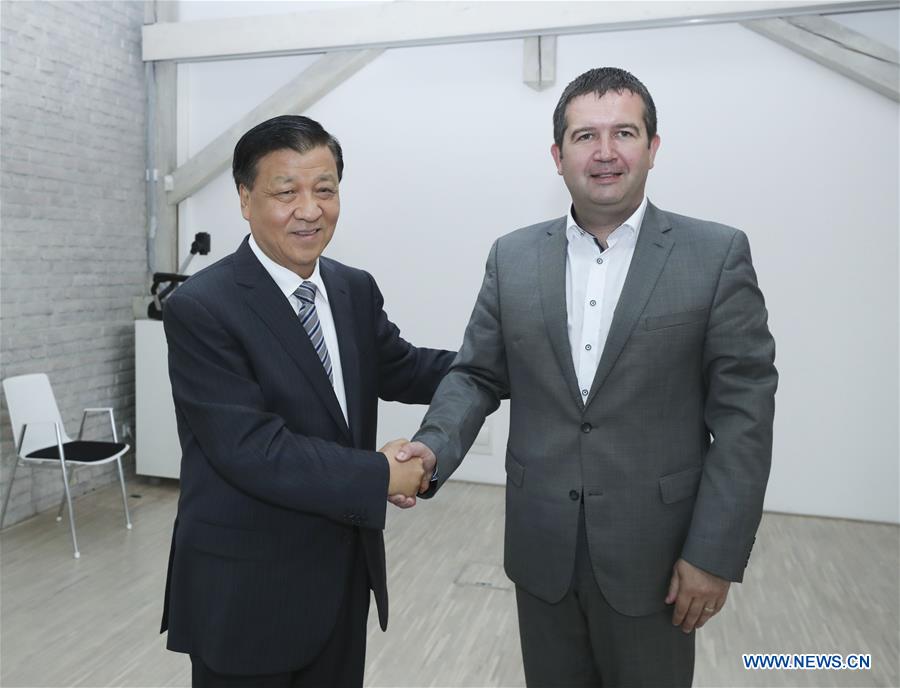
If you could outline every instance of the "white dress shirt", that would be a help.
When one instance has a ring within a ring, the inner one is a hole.
[[[325,285],[320,273],[318,259],[311,277],[305,280],[292,271],[276,263],[262,251],[251,234],[249,238],[249,247],[290,303],[295,315],[299,315],[301,301],[292,294],[304,281],[309,281],[315,284],[317,288],[314,303],[332,365],[333,387],[343,415],[349,426],[346,396],[336,331]]]
[[[571,207],[567,219],[566,299],[569,342],[582,400],[586,402],[608,336],[612,320],[628,271],[647,205],[646,195],[635,212],[608,236],[607,249],[602,250],[592,235],[585,231],[575,222]]]

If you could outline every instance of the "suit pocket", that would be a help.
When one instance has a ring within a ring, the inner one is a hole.
[[[510,481],[515,485],[519,487],[523,486],[525,468],[522,464],[518,462],[509,450],[507,450],[505,463],[506,473]]]
[[[660,493],[662,502],[666,504],[672,504],[693,497],[697,493],[702,472],[702,467],[695,467],[664,476],[659,479]]]
[[[643,324],[645,330],[655,330],[682,325],[705,322],[708,316],[708,309],[704,308],[694,310],[677,312],[663,315],[645,317]]]
[[[187,530],[185,536],[188,546],[197,551],[226,558],[259,561],[268,559],[273,547],[273,534],[254,530],[239,529],[210,523],[202,521],[194,521]]]

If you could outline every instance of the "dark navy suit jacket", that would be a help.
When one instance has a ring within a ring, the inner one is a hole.
[[[320,273],[327,288],[338,340],[345,383],[349,428],[325,371],[292,307],[245,242],[233,254],[191,277],[168,299],[164,311],[171,381],[182,451],[181,494],[170,556],[162,630],[168,629],[168,649],[191,653],[217,672],[239,674],[275,673],[300,668],[317,655],[329,636],[340,606],[357,541],[362,543],[382,628],[387,625],[387,595],[383,538],[389,470],[384,455],[375,452],[378,398],[426,405],[456,354],[448,351],[417,348],[404,341],[383,310],[383,298],[370,274],[320,257]]]

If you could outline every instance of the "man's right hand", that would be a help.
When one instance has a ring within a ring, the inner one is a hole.
[[[430,485],[436,466],[436,458],[433,452],[425,445],[420,442],[411,442],[405,441],[396,456],[398,462],[408,462],[412,459],[419,459],[423,465],[424,473],[418,492],[423,493],[430,489]],[[416,495],[389,494],[389,501],[394,505],[403,509],[411,508],[416,505]]]
[[[425,473],[422,479],[419,492],[424,493],[430,488],[430,483],[436,467],[436,456],[430,448],[421,442],[414,441],[405,443],[398,452],[397,456],[397,460],[401,462],[408,461],[411,459],[421,459]]]
[[[414,498],[424,479],[425,473],[422,460],[410,461],[406,459],[399,461],[398,453],[401,448],[409,444],[406,439],[398,439],[390,442],[379,450],[386,456],[389,464],[390,474],[388,496],[399,495],[409,498]]]

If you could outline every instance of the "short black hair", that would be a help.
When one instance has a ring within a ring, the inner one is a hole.
[[[342,177],[343,169],[342,149],[337,139],[329,133],[316,121],[304,116],[296,115],[281,115],[265,121],[246,132],[239,140],[234,149],[232,169],[234,181],[239,191],[242,184],[248,189],[252,189],[257,173],[257,162],[266,155],[277,150],[291,149],[303,155],[316,147],[325,146],[330,150],[335,160],[339,182]]]
[[[575,98],[593,92],[599,99],[609,91],[620,93],[627,90],[641,97],[645,106],[643,118],[648,137],[648,146],[657,133],[657,114],[654,102],[649,92],[642,82],[630,73],[622,69],[613,67],[603,67],[589,70],[576,78],[565,88],[553,113],[553,132],[555,144],[562,150],[564,133],[567,127],[566,110],[569,103]]]

